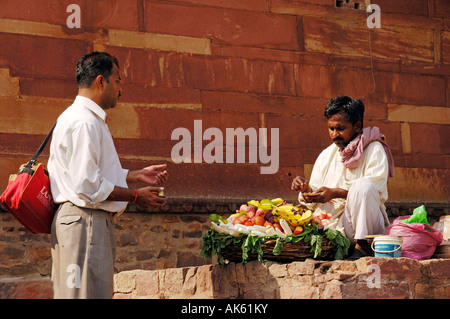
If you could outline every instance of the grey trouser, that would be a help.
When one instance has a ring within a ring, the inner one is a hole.
[[[69,202],[61,204],[54,217],[51,234],[52,275],[54,298],[59,299],[91,298],[96,299],[112,299],[113,289],[115,251],[115,243],[111,213],[101,210],[82,208],[76,206]]]

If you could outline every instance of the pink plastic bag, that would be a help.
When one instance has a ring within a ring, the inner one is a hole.
[[[421,260],[430,258],[433,254],[436,248],[443,240],[443,235],[436,229],[424,223],[405,223],[400,220],[408,218],[411,216],[401,216],[396,218],[386,231],[386,235],[397,236],[405,236],[407,237],[402,237],[403,243],[401,250],[401,256]]]

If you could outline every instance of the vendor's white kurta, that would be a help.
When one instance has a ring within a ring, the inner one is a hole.
[[[350,191],[346,199],[335,199],[326,203],[306,203],[300,191],[299,195],[299,202],[314,211],[325,211],[333,215],[332,221],[338,220],[337,229],[341,230],[349,239],[363,239],[365,235],[384,233],[386,227],[389,223],[384,204],[388,197],[387,183],[388,177],[388,163],[386,154],[381,142],[373,141],[364,148],[363,158],[358,168],[348,169],[343,166],[339,152],[339,148],[334,144],[322,151],[315,163],[309,183],[313,191],[323,186],[331,188],[340,188]]]

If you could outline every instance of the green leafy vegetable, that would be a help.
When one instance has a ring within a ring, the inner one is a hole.
[[[275,248],[274,246],[273,253],[274,255],[278,255],[280,254],[283,247],[283,245],[282,241],[280,237],[278,237],[276,241]]]

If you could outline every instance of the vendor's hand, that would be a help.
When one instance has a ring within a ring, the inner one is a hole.
[[[307,202],[324,203],[336,198],[346,198],[348,192],[346,190],[338,188],[332,188],[324,187],[325,186],[318,188],[314,193],[307,195],[309,194],[303,194],[303,196]]]
[[[301,192],[306,192],[311,191],[311,189],[307,180],[304,178],[300,176],[298,176],[294,178],[294,179],[291,186],[291,190]]]
[[[145,187],[137,189],[137,196],[136,203],[138,207],[143,208],[151,208],[164,206],[166,202],[167,198],[158,196],[158,192],[165,190],[163,189],[165,188],[161,187],[147,186],[149,187]]]
[[[334,197],[333,189],[326,187],[319,187],[314,193],[308,194],[303,194],[303,196],[307,202],[322,203],[328,202],[330,200],[334,198],[333,195]]]
[[[167,166],[166,164],[161,164],[163,165],[154,165],[146,167],[138,172],[139,172],[137,176],[137,181],[140,182],[153,186],[161,185],[166,182],[168,178],[168,174],[167,170],[165,170]]]

